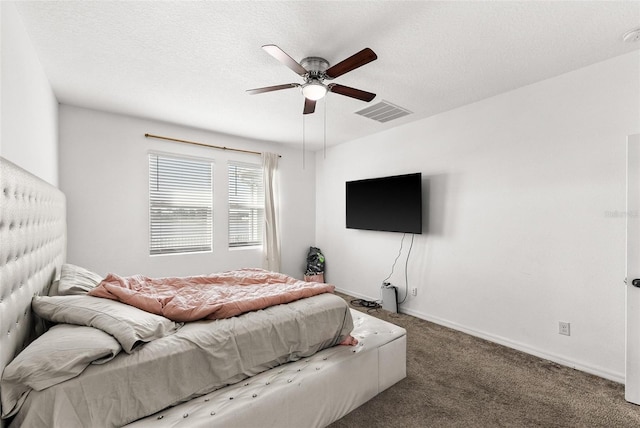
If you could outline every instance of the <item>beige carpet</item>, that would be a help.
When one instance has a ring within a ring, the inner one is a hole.
[[[591,375],[404,314],[393,314],[380,309],[368,313],[407,329],[407,377],[359,408],[332,424],[330,428],[458,427],[640,427],[640,407],[624,401],[624,385]],[[343,295],[346,300],[352,299]]]

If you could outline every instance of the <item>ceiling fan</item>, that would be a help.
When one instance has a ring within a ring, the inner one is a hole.
[[[331,80],[377,59],[377,55],[369,48],[364,49],[344,60],[330,67],[328,61],[319,57],[305,57],[299,64],[291,57],[276,45],[263,45],[263,49],[276,59],[299,75],[304,79],[304,84],[292,83],[246,90],[250,95],[297,87],[301,87],[305,100],[303,114],[309,114],[315,111],[316,101],[324,97],[327,92],[331,92],[368,102],[374,99],[376,94],[334,83],[324,84],[325,79]]]

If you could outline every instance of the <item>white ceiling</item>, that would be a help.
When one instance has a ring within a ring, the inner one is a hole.
[[[640,24],[640,0],[627,1],[485,1],[465,2],[443,1],[215,1],[197,2],[175,1],[83,1],[17,2],[17,7],[59,102],[176,123],[251,138],[293,144],[301,143],[303,97],[296,88],[256,95],[246,94],[247,89],[286,83],[301,83],[303,79],[262,50],[263,44],[276,44],[297,61],[308,56],[320,56],[334,64],[368,46],[377,53],[378,59],[333,81],[378,94],[370,104],[332,93],[327,99],[326,136],[328,145],[344,142],[430,116],[640,48],[639,44],[622,43],[622,34]],[[383,99],[412,111],[411,115],[383,124],[353,113]],[[322,145],[325,123],[323,102],[319,102],[315,114],[305,117],[306,142],[314,149]]]

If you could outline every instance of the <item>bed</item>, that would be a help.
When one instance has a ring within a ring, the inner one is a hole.
[[[155,319],[153,338],[140,346],[139,336],[121,341],[119,336],[128,326],[103,334],[105,344],[98,364],[90,364],[72,376],[65,373],[62,381],[26,392],[3,386],[3,414],[12,415],[0,422],[1,426],[103,426],[268,427],[323,427],[338,419],[406,376],[406,332],[402,328],[348,308],[344,300],[331,293],[324,293],[229,318],[182,323],[164,323],[159,335]],[[96,334],[94,325],[82,326],[60,321],[51,328],[40,317],[47,317],[42,308],[51,303],[50,289],[65,268],[66,230],[65,198],[62,192],[0,157],[1,212],[0,222],[0,371],[8,372],[31,353],[48,364],[54,359],[38,344],[55,334],[76,339],[81,334]],[[126,396],[138,413],[135,417],[121,414],[117,406],[91,407],[87,402],[104,400],[109,394]],[[354,346],[337,345],[349,331],[360,342]],[[85,295],[65,300],[81,306],[75,309],[89,307]],[[246,352],[266,338],[266,350]],[[130,343],[129,352],[112,348],[113,336],[121,348]],[[223,347],[238,353],[237,358],[217,351]],[[291,348],[285,356],[278,349],[283,347]],[[298,339],[291,339],[290,331],[297,331]],[[111,392],[101,396],[101,387]],[[219,365],[227,368],[219,375]]]

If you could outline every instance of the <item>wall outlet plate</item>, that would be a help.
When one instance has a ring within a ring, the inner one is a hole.
[[[570,336],[570,323],[568,322],[564,322],[560,321],[559,324],[559,334],[563,335]]]

